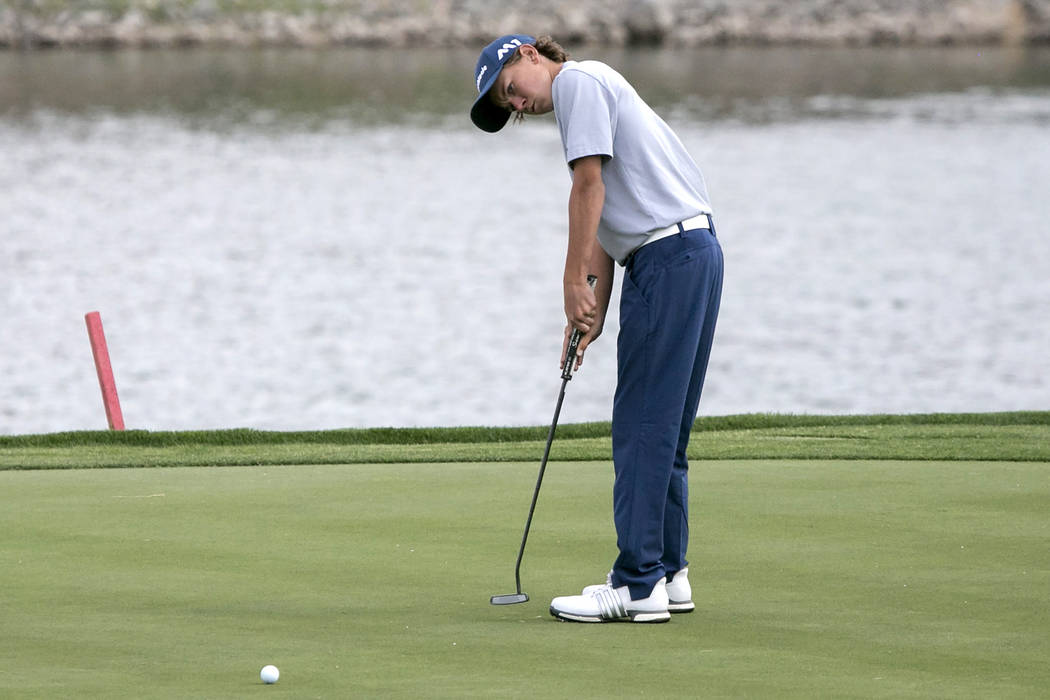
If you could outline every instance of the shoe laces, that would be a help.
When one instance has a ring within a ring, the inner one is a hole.
[[[594,589],[588,594],[592,597],[600,596],[604,590],[615,590],[612,581],[612,569],[607,574],[605,583]]]

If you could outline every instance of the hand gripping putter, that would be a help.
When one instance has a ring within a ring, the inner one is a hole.
[[[548,435],[547,440],[519,550],[515,567],[516,593],[492,596],[490,602],[494,605],[507,605],[525,602],[529,600],[528,595],[522,592],[520,573],[521,563],[540,489],[564,398],[567,383],[571,380],[576,357],[576,352],[582,336],[578,329],[574,328],[567,346],[562,375],[562,383],[555,410],[553,419]],[[593,275],[588,275],[587,280],[593,291],[598,278]]]

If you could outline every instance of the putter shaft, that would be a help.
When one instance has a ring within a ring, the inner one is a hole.
[[[571,380],[577,351],[582,335],[579,330],[574,328],[567,345],[562,372],[562,382],[552,422],[549,431],[528,514],[515,565],[516,594],[492,596],[490,602],[494,605],[514,604],[528,601],[528,595],[522,592],[520,573],[521,564],[541,486],[565,395],[567,383]],[[594,289],[597,279],[594,275],[588,275],[588,284]]]
[[[545,471],[565,395],[566,388],[569,378],[563,378],[554,415],[549,432],[530,507],[517,559],[515,573],[516,583],[518,592],[521,593],[520,574],[520,567],[536,505],[540,488]]]

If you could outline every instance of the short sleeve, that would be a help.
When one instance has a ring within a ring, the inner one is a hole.
[[[553,96],[556,119],[560,130],[567,164],[584,156],[600,155],[609,158],[614,157],[613,144],[615,129],[615,102],[611,92],[594,77],[580,70],[564,69],[555,80]]]

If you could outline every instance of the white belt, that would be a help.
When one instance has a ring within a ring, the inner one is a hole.
[[[672,225],[665,228],[654,230],[648,233],[648,236],[639,248],[664,238],[681,233],[685,231],[699,229],[710,229],[709,214],[702,213],[697,216]]]

